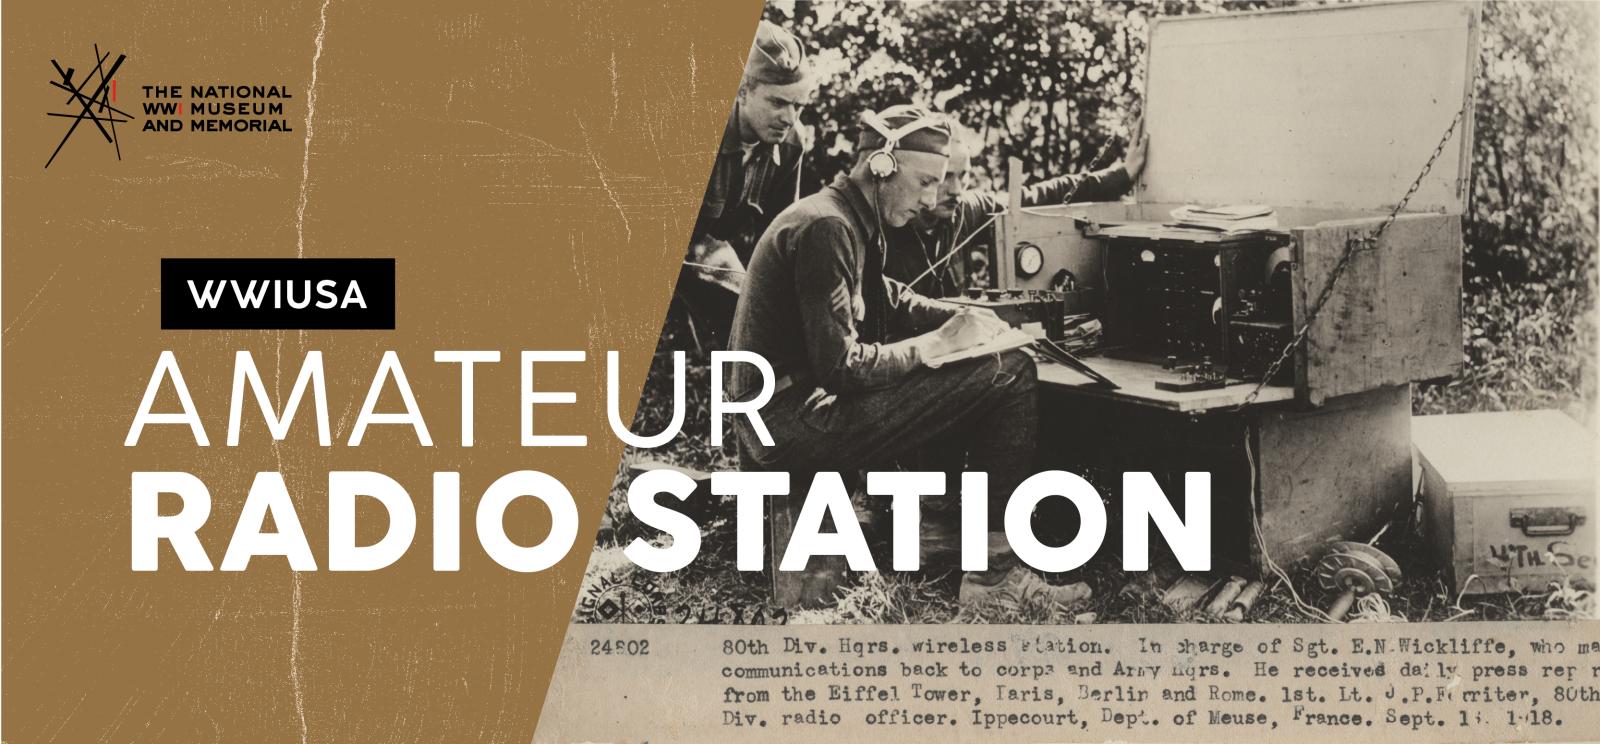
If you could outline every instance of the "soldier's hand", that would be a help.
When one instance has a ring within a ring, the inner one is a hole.
[[[1137,181],[1145,166],[1147,158],[1149,138],[1143,127],[1142,119],[1135,122],[1132,132],[1132,139],[1126,149],[1124,160],[1124,166],[1131,180]]]
[[[1010,324],[1003,320],[992,310],[986,308],[977,307],[969,309],[969,312],[975,316],[977,320],[989,326],[992,331],[992,336],[997,336],[1005,332],[1011,328]]]
[[[964,309],[948,319],[936,332],[942,348],[939,355],[953,353],[979,345],[995,337],[1005,326],[992,313],[986,318],[970,309]],[[996,327],[997,322],[1001,328]]]

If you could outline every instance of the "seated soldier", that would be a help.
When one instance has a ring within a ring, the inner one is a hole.
[[[1005,329],[1005,324],[988,311],[965,310],[922,297],[883,275],[884,229],[905,225],[920,210],[932,207],[947,164],[950,136],[945,119],[908,106],[866,115],[855,167],[818,193],[801,200],[780,215],[757,244],[735,316],[731,348],[762,354],[777,375],[776,392],[761,411],[773,445],[763,445],[743,417],[737,421],[745,457],[760,469],[802,473],[882,469],[910,451],[932,446],[949,453],[947,470],[987,472],[990,486],[990,570],[961,577],[960,599],[964,604],[990,597],[1040,595],[1061,603],[1087,597],[1086,585],[1050,586],[1014,559],[1002,533],[1004,500],[1032,470],[1037,409],[1035,362],[1022,351],[991,354],[930,369],[927,360],[979,344]],[[761,385],[750,365],[735,365],[728,390],[735,399],[749,399]],[[951,492],[959,490],[959,478],[946,477]]]
[[[903,227],[886,229],[886,276],[909,284],[913,290],[930,297],[957,296],[964,288],[978,285],[970,277],[977,264],[986,262],[993,249],[990,216],[1007,208],[1005,194],[966,189],[966,177],[970,169],[971,153],[959,137],[953,137],[949,165],[934,207],[923,210]],[[1134,124],[1134,139],[1127,149],[1125,160],[1102,170],[1056,177],[1022,188],[1022,202],[1028,206],[1117,199],[1134,184],[1145,164],[1148,142],[1139,124]],[[941,264],[933,266],[959,246],[961,255],[951,256]]]

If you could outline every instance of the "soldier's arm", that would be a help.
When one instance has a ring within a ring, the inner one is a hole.
[[[973,190],[964,192],[958,197],[956,218],[959,229],[953,240],[957,244],[966,243],[969,247],[977,243],[982,239],[969,240],[973,233],[982,230],[993,230],[992,216],[1003,211],[1007,208],[1006,194],[999,192]]]
[[[1022,199],[1024,206],[1062,205],[1069,195],[1073,203],[1089,201],[1115,201],[1132,186],[1132,180],[1125,168],[1119,164],[1103,170],[1055,177],[1023,187]],[[968,197],[977,208],[972,216],[978,218],[971,224],[973,229],[987,221],[988,215],[1007,208],[1007,195],[1003,192],[975,192],[963,194],[964,202]]]
[[[1123,161],[1103,170],[1059,177],[1024,188],[1023,199],[1027,205],[1042,205],[1066,203],[1070,197],[1070,202],[1103,201],[1114,201],[1129,190],[1144,168],[1147,159],[1149,138],[1141,123],[1136,121],[1132,128],[1134,137],[1127,145]]]
[[[1128,171],[1120,164],[1102,170],[1055,177],[1026,186],[1023,190],[1023,203],[1028,206],[1064,204],[1070,195],[1072,202],[1101,201],[1113,201],[1121,197],[1133,184]]]
[[[958,306],[921,295],[902,282],[885,277],[889,298],[889,305],[894,315],[892,322],[895,328],[909,334],[919,334],[936,329],[960,310]]]
[[[855,322],[857,288],[850,234],[842,221],[837,219],[820,219],[801,229],[795,236],[795,282],[808,360],[818,385],[834,393],[883,387],[895,383],[920,365],[924,359],[944,353],[935,334],[925,334],[893,343],[863,343],[858,339]]]

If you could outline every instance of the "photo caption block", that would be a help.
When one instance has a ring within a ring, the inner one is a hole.
[[[1500,623],[1489,625],[1418,624],[1313,626],[764,626],[574,625],[568,634],[536,741],[677,739],[684,740],[785,741],[805,737],[916,736],[924,740],[1069,741],[1234,741],[1286,737],[1302,742],[1562,741],[1586,738],[1600,719],[1600,643],[1588,623]]]

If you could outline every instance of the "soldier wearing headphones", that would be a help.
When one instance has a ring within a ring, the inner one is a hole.
[[[921,212],[903,227],[888,229],[886,275],[910,284],[919,293],[932,297],[951,297],[971,286],[989,286],[973,276],[980,263],[985,264],[993,253],[994,235],[991,216],[1006,209],[1006,194],[977,190],[967,190],[965,180],[971,167],[972,149],[958,137],[952,140],[951,156],[935,207]],[[1133,138],[1126,146],[1125,160],[1102,170],[1059,176],[1022,187],[1022,202],[1025,206],[1062,204],[1067,202],[1114,201],[1131,188],[1142,172],[1147,157],[1148,139],[1139,123],[1135,121]],[[948,252],[959,249],[959,255],[947,256]]]
[[[990,571],[964,575],[959,592],[963,603],[998,594],[1016,596],[1041,593],[1058,602],[1087,597],[1086,586],[1051,587],[1015,561],[1000,533],[1004,500],[1032,470],[1037,411],[1034,361],[1021,351],[1003,352],[929,368],[927,360],[985,342],[1007,327],[990,312],[966,310],[922,297],[884,274],[885,229],[903,226],[920,211],[933,208],[948,163],[951,134],[946,118],[903,105],[864,116],[855,166],[820,192],[799,201],[778,216],[756,245],[734,322],[730,348],[761,353],[777,376],[776,391],[761,413],[774,444],[765,447],[741,416],[737,422],[746,463],[762,469],[800,473],[885,469],[903,455],[935,448],[952,473],[968,470],[988,473],[992,507]],[[751,397],[761,386],[751,365],[734,365],[728,390],[736,400]],[[925,559],[924,570],[954,570],[958,556],[946,553],[943,567]],[[960,479],[947,477],[953,494]]]

